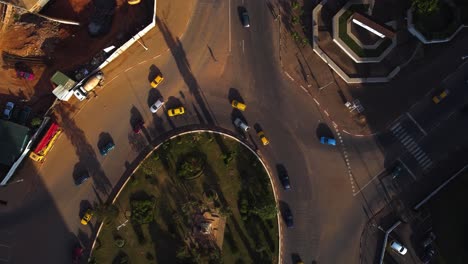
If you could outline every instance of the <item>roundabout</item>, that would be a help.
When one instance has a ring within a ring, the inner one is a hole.
[[[260,157],[271,176],[280,212],[287,207],[294,219],[294,228],[286,228],[284,220],[278,223],[279,246],[268,247],[266,251],[275,252],[278,263],[293,263],[299,259],[307,263],[358,263],[361,231],[368,219],[367,210],[368,201],[377,202],[379,193],[354,196],[348,173],[348,156],[344,157],[340,144],[336,146],[322,145],[319,140],[323,136],[334,136],[328,117],[321,112],[313,101],[284,77],[279,63],[277,41],[278,37],[277,24],[263,2],[219,1],[214,4],[209,1],[200,1],[194,4],[193,15],[183,38],[161,14],[154,35],[142,39],[149,50],[134,44],[118,59],[102,70],[108,81],[102,89],[96,91],[98,96],[82,103],[58,105],[53,111],[63,131],[44,163],[38,167],[25,163],[23,170],[27,172],[24,183],[8,187],[11,191],[20,194],[0,219],[1,233],[12,263],[31,263],[39,258],[44,263],[66,263],[70,261],[72,248],[78,242],[85,248],[84,256],[89,255],[100,224],[93,219],[85,227],[79,222],[89,205],[105,203],[114,197],[147,154],[166,139],[184,132],[200,129],[216,130],[235,137],[249,145]],[[243,5],[248,9],[251,26],[247,29],[238,21],[237,7]],[[90,180],[78,187],[74,183],[74,176],[84,169],[90,174]],[[290,176],[290,191],[282,190],[277,167]],[[111,141],[116,147],[105,156],[99,155],[99,145]],[[150,106],[161,97],[165,104],[157,113],[151,113]],[[234,123],[239,118],[252,128],[248,132],[239,131]],[[165,79],[154,89],[150,85],[159,70]],[[185,108],[183,115],[169,116],[167,111],[181,106]],[[234,99],[247,105],[245,111],[233,108],[231,104]],[[267,145],[258,137],[258,131],[263,131],[269,141]],[[144,121],[137,134],[134,130],[135,120]],[[147,180],[143,177],[135,186]],[[130,241],[125,241],[123,247],[129,246]],[[123,235],[117,244],[122,246]],[[23,254],[26,247],[31,254]],[[128,225],[120,230],[131,230]],[[46,238],[49,243],[38,243]],[[149,253],[157,259],[158,253]],[[146,258],[146,250],[141,257]]]
[[[186,132],[165,141],[148,154],[144,160],[127,180],[114,199],[113,207],[118,209],[118,215],[108,215],[100,213],[103,225],[96,240],[91,259],[97,263],[129,259],[130,263],[139,263],[139,259],[145,259],[158,263],[193,262],[228,263],[278,263],[278,225],[276,204],[270,184],[269,176],[255,152],[232,137],[225,134],[202,131]],[[149,210],[143,210],[146,204]]]

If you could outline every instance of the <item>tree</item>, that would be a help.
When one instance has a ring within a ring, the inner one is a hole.
[[[186,180],[189,180],[194,179],[201,175],[202,171],[203,172],[206,160],[206,157],[202,154],[198,152],[192,152],[183,157],[179,165],[177,172],[178,176]]]
[[[418,14],[424,15],[428,15],[433,13],[439,10],[439,0],[412,0],[412,5],[415,9]]]
[[[131,216],[131,220],[135,223],[139,224],[143,224],[150,223],[154,218],[154,201],[150,200],[133,200],[135,201],[131,201],[131,209],[132,211]]]

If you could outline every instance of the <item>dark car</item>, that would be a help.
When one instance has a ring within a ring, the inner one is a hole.
[[[289,208],[285,208],[283,211],[282,215],[286,225],[288,228],[292,228],[294,224],[293,222],[293,218],[291,210]]]
[[[433,246],[431,245],[429,245],[425,250],[423,255],[421,259],[424,264],[429,264],[434,257],[436,253],[436,252]]]
[[[72,255],[73,264],[78,264],[80,261],[83,254],[84,249],[80,246],[82,245],[76,245],[73,250]]]
[[[100,153],[102,156],[106,156],[109,152],[115,148],[115,144],[112,142],[108,142],[107,144],[103,145],[100,149]]]
[[[246,10],[244,10],[241,15],[242,23],[243,27],[247,28],[250,27],[250,21],[249,16]]]
[[[285,190],[289,190],[291,189],[289,177],[286,168],[282,165],[277,165],[277,169],[279,177],[280,180],[282,185]]]
[[[403,168],[399,165],[397,165],[392,169],[391,174],[393,179],[395,179],[400,176],[403,170]]]
[[[144,121],[142,120],[138,120],[134,126],[133,128],[133,132],[137,134],[139,134],[144,126]]]
[[[75,183],[76,186],[79,186],[85,182],[90,178],[89,174],[86,172],[85,172],[81,174],[76,178]]]

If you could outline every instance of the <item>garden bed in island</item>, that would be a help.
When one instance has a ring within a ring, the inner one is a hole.
[[[239,143],[231,139],[217,134],[207,133],[194,133],[177,137],[163,144],[144,161],[121,192],[114,205],[119,213],[108,215],[100,213],[105,222],[96,244],[91,260],[96,263],[278,263],[278,240],[277,209],[269,178],[261,163],[252,152]]]

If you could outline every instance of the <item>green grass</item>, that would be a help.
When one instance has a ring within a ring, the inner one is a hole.
[[[468,263],[468,253],[466,250],[468,243],[466,238],[468,233],[468,208],[466,190],[468,187],[468,174],[464,173],[451,183],[429,202],[429,208],[432,218],[434,231],[437,236],[436,242],[441,254],[439,263],[461,264]]]
[[[111,263],[120,250],[127,254],[132,263],[177,263],[176,258],[177,250],[184,245],[183,239],[190,230],[188,223],[190,218],[185,212],[199,200],[203,199],[203,192],[207,190],[215,190],[219,198],[216,202],[223,210],[228,212],[222,253],[223,263],[278,263],[277,257],[278,243],[278,229],[276,219],[270,220],[263,220],[255,216],[251,216],[243,220],[238,207],[240,195],[252,193],[259,194],[272,198],[273,194],[268,177],[263,168],[252,153],[236,142],[218,135],[206,134],[197,135],[193,134],[179,137],[164,145],[157,150],[146,160],[135,174],[132,180],[121,193],[116,202],[120,209],[121,213],[130,210],[130,200],[138,198],[155,197],[156,201],[155,220],[149,224],[137,225],[132,226],[130,222],[118,232],[115,228],[123,219],[104,227],[99,238],[101,246],[93,254],[97,263]],[[186,181],[179,178],[176,174],[176,168],[180,157],[192,151],[199,151],[207,156],[207,162],[202,176],[194,180]],[[127,243],[121,250],[114,245],[113,237],[117,234],[125,239]],[[149,260],[145,257],[148,253],[154,256],[154,260]]]
[[[339,36],[342,41],[347,44],[347,45],[357,56],[362,57],[377,57],[381,55],[383,51],[387,49],[392,43],[392,39],[385,38],[383,42],[375,49],[363,49],[348,35],[347,30],[347,22],[354,12],[364,12],[368,9],[368,5],[351,5],[348,10],[347,10],[340,16],[339,21]]]

